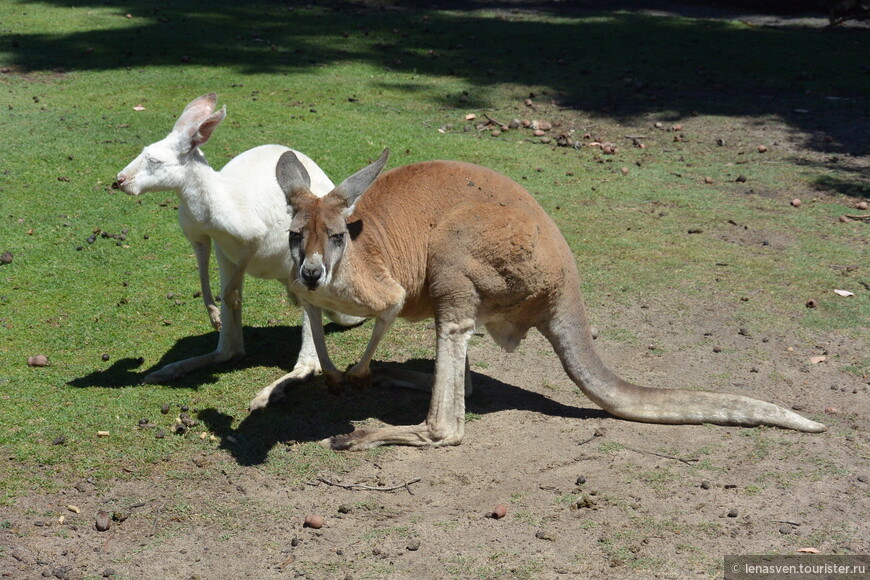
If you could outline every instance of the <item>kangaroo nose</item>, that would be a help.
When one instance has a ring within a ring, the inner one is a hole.
[[[301,268],[301,274],[305,284],[311,288],[316,287],[322,276],[324,271],[323,267],[319,265],[306,265]]]
[[[121,174],[120,173],[117,177],[115,182],[113,182],[112,187],[114,189],[118,189],[127,179],[125,175]]]

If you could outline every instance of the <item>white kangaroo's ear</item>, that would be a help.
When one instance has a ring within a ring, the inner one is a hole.
[[[191,138],[191,144],[193,148],[201,145],[207,141],[211,136],[213,132],[217,127],[226,117],[226,106],[224,105],[220,110],[212,114],[199,124],[198,128]]]
[[[293,151],[287,151],[282,154],[277,163],[276,168],[276,177],[279,185],[284,193],[289,205],[295,207],[299,200],[298,197],[301,192],[309,192],[311,182],[310,175]]]
[[[217,99],[216,93],[212,92],[193,100],[186,106],[176,122],[174,128],[175,131],[182,131],[192,125],[198,125],[201,123],[213,113]]]
[[[372,184],[382,171],[386,163],[389,156],[389,148],[385,148],[380,157],[374,162],[347,178],[338,186],[333,191],[330,195],[339,195],[346,201],[347,209],[344,213],[346,217],[352,213],[355,205],[362,195]]]

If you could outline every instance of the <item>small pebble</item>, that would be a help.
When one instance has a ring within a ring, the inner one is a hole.
[[[304,523],[304,527],[315,529],[319,529],[323,527],[324,521],[322,517],[316,514],[312,514],[305,517]]]
[[[734,509],[732,509],[727,513],[727,517],[732,518],[736,518],[738,515],[738,510]]]
[[[498,504],[491,513],[490,516],[493,519],[501,519],[506,516],[507,511],[507,507],[502,504]]]
[[[52,445],[61,445],[65,444],[66,438],[62,435],[57,437],[53,440]]]
[[[779,529],[780,533],[786,535],[792,533],[793,530],[791,525],[786,524],[782,524]]]
[[[413,540],[408,543],[407,548],[408,551],[418,551],[421,545],[421,541],[419,540]]]
[[[581,476],[578,477],[575,482],[576,485],[581,485],[586,483],[587,482],[587,478],[586,477],[581,475]]]
[[[105,353],[101,355],[101,358],[103,362],[110,360],[110,355],[106,353]]]
[[[711,489],[712,485],[710,481],[705,480],[701,482],[700,487],[703,489],[707,490]]]
[[[30,356],[27,360],[27,364],[32,367],[43,367],[48,366],[49,362],[46,355],[38,354],[40,355]]]
[[[543,530],[539,530],[541,531],[536,532],[535,537],[538,539],[549,541],[555,541],[555,535],[550,532]]]
[[[0,255],[0,264],[7,265],[13,262],[13,255],[12,253],[7,251]]]
[[[110,528],[111,524],[111,518],[109,513],[104,510],[99,510],[96,516],[96,520],[95,525],[98,532],[106,531]]]
[[[163,404],[161,408],[161,413],[164,414],[168,414],[170,410],[170,405],[166,404]]]

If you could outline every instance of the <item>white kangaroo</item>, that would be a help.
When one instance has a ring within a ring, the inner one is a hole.
[[[292,150],[280,145],[264,145],[244,152],[233,159],[219,172],[211,168],[200,148],[226,116],[226,106],[215,112],[217,96],[213,92],[193,100],[187,105],[167,137],[144,148],[140,155],[117,175],[118,188],[131,195],[168,190],[177,192],[180,201],[178,220],[196,255],[203,298],[211,323],[220,333],[215,352],[171,363],[145,376],[145,383],[163,383],[204,367],[243,357],[245,353],[242,328],[241,305],[243,279],[246,272],[259,278],[280,280],[289,289],[289,276],[292,264],[285,236],[290,222],[285,197],[274,178],[276,163],[282,154]],[[252,408],[261,408],[269,403],[272,389],[290,380],[307,378],[321,371],[312,338],[311,327],[307,314],[303,313],[302,342],[298,359],[292,371],[279,379],[252,403]],[[316,195],[326,195],[335,185],[309,157],[294,151],[294,155],[304,167],[311,180],[310,190]],[[219,309],[216,304],[210,287],[209,264],[212,242],[219,267],[222,301]],[[361,323],[362,319],[334,315],[344,325]],[[275,397],[284,392],[277,389]]]
[[[553,221],[527,191],[507,177],[483,167],[448,160],[406,165],[378,176],[388,157],[386,149],[377,161],[350,177],[323,198],[311,194],[307,169],[291,151],[283,154],[277,165],[277,178],[293,212],[289,237],[294,270],[290,288],[305,303],[315,336],[321,334],[321,307],[364,317],[376,317],[375,330],[361,360],[344,375],[338,373],[327,355],[324,340],[315,340],[321,365],[328,381],[364,381],[372,379],[369,365],[378,342],[397,316],[414,321],[435,317],[437,341],[435,371],[428,417],[422,424],[361,430],[322,441],[332,449],[361,450],[385,444],[436,446],[460,444],[464,433],[464,394],[468,390],[467,343],[476,326],[484,325],[497,344],[512,352],[531,328],[537,328],[550,342],[570,377],[591,400],[613,415],[635,421],[672,424],[770,425],[810,432],[823,432],[827,427],[773,404],[742,396],[709,392],[641,387],[618,378],[595,354],[572,252]]]

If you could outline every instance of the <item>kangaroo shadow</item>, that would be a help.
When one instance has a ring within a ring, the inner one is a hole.
[[[373,418],[394,425],[410,425],[424,421],[428,412],[429,393],[396,387],[373,387],[359,391],[350,391],[337,395],[329,394],[322,379],[314,379],[287,389],[285,401],[271,405],[265,410],[249,414],[233,429],[235,417],[213,408],[200,410],[197,418],[221,439],[220,447],[229,452],[240,465],[251,466],[264,463],[273,447],[280,444],[320,441],[331,436],[351,432],[357,423]],[[524,410],[557,417],[584,419],[611,417],[606,411],[565,405],[541,395],[472,371],[474,394],[466,400],[466,412],[483,415],[506,410]],[[374,364],[377,368],[412,370],[431,373],[434,367],[433,361],[416,359],[402,363],[383,362]]]
[[[214,384],[223,373],[254,367],[278,365],[289,369],[297,359],[301,344],[301,326],[243,327],[243,334],[248,355],[244,358],[197,370],[165,385],[174,388],[198,389],[200,385]],[[213,352],[218,342],[218,332],[208,333],[181,338],[153,365],[145,369],[140,369],[144,363],[143,358],[126,357],[113,362],[108,368],[96,370],[86,375],[66,382],[69,386],[83,388],[120,388],[140,385],[146,375],[157,370],[170,363]],[[345,331],[349,328],[332,323],[324,327],[327,334]]]

